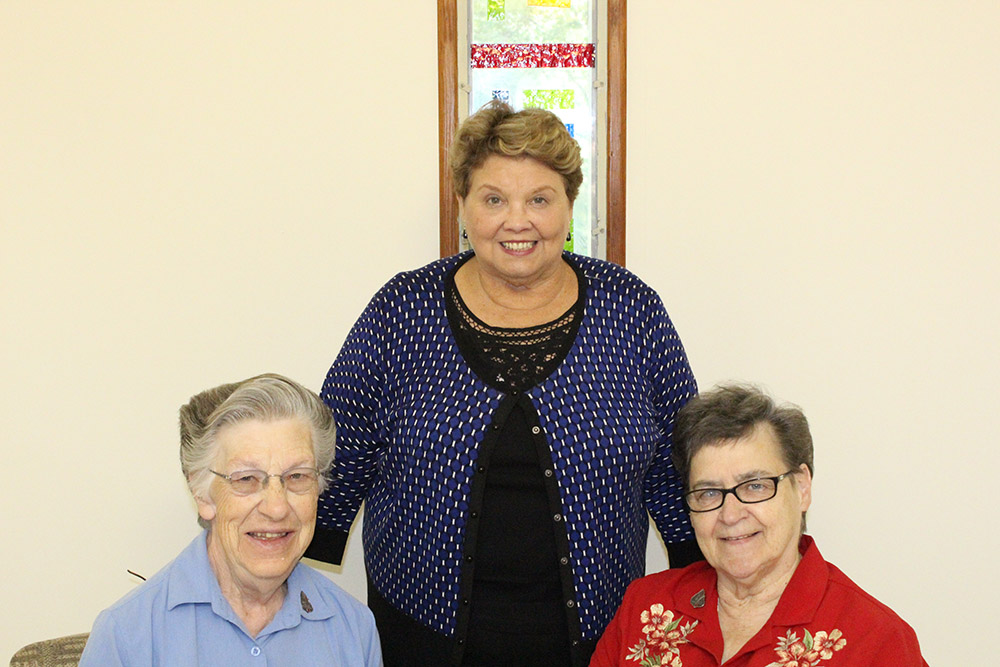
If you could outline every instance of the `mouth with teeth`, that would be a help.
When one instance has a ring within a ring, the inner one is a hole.
[[[737,542],[745,540],[758,535],[757,531],[749,534],[727,537],[722,537],[720,541],[729,542]]]
[[[286,531],[284,532],[248,532],[247,535],[255,540],[268,541],[278,540],[289,536],[292,532]]]
[[[506,250],[514,252],[520,252],[532,249],[537,243],[537,241],[506,241],[499,244]]]

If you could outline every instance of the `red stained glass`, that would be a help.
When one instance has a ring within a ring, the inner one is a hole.
[[[546,68],[569,67],[595,67],[595,44],[472,44],[471,49],[471,67],[476,68]]]

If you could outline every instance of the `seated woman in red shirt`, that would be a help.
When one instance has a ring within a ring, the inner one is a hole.
[[[678,413],[674,435],[673,461],[687,488],[684,498],[698,543],[708,561],[644,577],[630,584],[623,602],[598,644],[590,666],[625,665],[688,667],[725,665],[734,667],[873,666],[926,667],[914,631],[889,608],[862,590],[836,567],[823,559],[811,537],[803,535],[805,515],[810,503],[814,448],[805,415],[795,406],[778,406],[755,387],[724,386],[693,399]]]

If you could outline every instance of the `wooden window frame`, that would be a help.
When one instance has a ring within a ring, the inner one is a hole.
[[[606,192],[607,210],[604,217],[606,233],[606,259],[625,266],[626,100],[626,0],[607,0],[607,105]],[[458,76],[457,39],[458,21],[457,0],[438,0],[438,74],[439,120],[439,183],[440,251],[442,257],[458,253],[458,208],[451,184],[451,175],[448,163],[448,152],[458,126]]]

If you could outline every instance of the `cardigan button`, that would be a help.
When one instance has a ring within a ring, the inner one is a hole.
[[[548,478],[550,478],[554,475],[553,470],[547,468],[544,472],[544,476]]]
[[[569,561],[568,557],[564,556],[560,558],[560,564],[563,565],[568,565]]]
[[[555,522],[559,522],[562,521],[563,517],[561,514],[555,514],[553,517],[553,518]]]
[[[566,603],[567,608],[571,608],[575,607],[575,601],[573,600],[568,600]]]
[[[541,431],[540,427],[536,426],[535,426],[533,427],[532,428],[532,433],[538,435]]]
[[[479,473],[483,473],[486,471],[486,467],[481,465],[477,467],[477,469]]]
[[[469,555],[465,557],[466,562],[470,563],[473,562],[473,556],[471,555]]]

